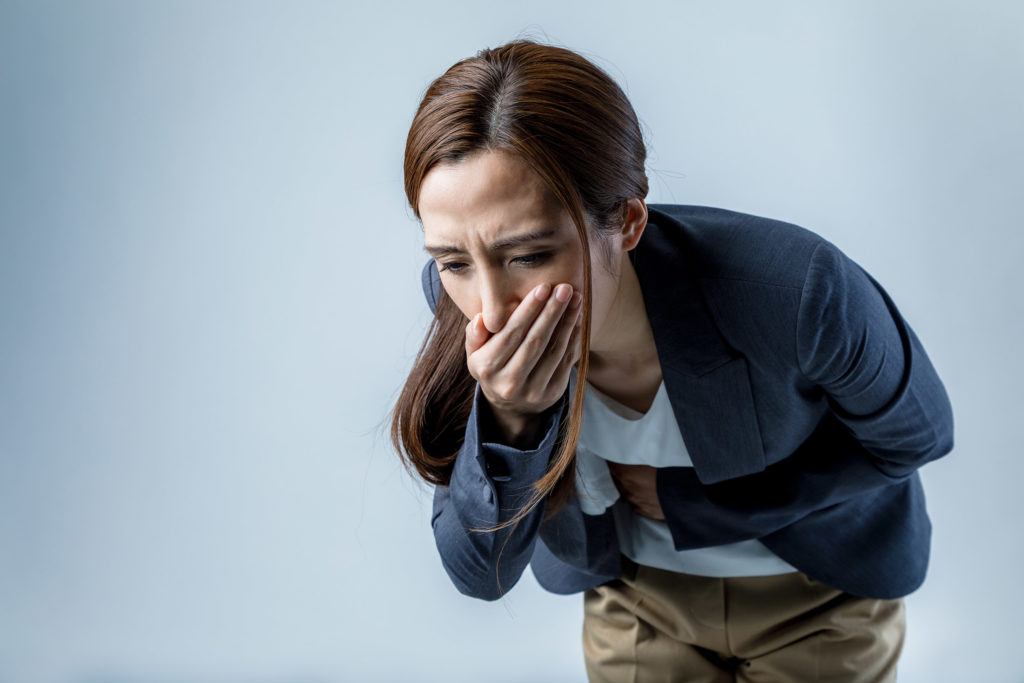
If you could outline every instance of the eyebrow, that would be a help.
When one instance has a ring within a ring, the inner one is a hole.
[[[504,251],[524,244],[549,238],[556,234],[556,229],[549,229],[520,234],[502,239],[488,245],[487,250],[491,252]],[[451,254],[466,254],[465,250],[460,247],[451,245],[427,245],[424,250],[433,257]]]

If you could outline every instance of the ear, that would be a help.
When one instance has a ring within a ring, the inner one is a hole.
[[[631,198],[627,200],[627,211],[625,220],[621,229],[622,247],[626,252],[636,247],[642,235],[647,223],[648,213],[645,200],[637,198]]]

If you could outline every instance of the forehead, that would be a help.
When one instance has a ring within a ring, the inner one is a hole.
[[[439,164],[427,173],[421,187],[418,208],[428,242],[459,244],[473,239],[496,240],[512,231],[518,232],[543,228],[572,228],[568,214],[536,173],[520,158],[504,152],[486,151],[456,162]]]

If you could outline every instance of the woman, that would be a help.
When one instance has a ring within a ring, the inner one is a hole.
[[[461,593],[489,600],[502,596],[530,564],[540,584],[555,593],[584,592],[584,655],[590,681],[793,680],[892,680],[904,637],[903,596],[920,586],[927,564],[930,528],[917,468],[952,448],[952,416],[947,396],[921,345],[883,289],[838,249],[810,231],[778,221],[707,207],[646,205],[645,149],[634,110],[607,74],[571,51],[519,40],[459,62],[429,86],[410,128],[404,160],[408,202],[421,220],[430,261],[424,270],[424,291],[436,316],[393,414],[392,435],[401,455],[435,490],[432,524],[444,567]]]

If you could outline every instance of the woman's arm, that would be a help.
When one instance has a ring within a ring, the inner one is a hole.
[[[892,300],[876,281],[833,246],[824,242],[813,254],[798,316],[797,347],[802,373],[824,389],[834,414],[871,456],[871,461],[883,474],[896,479],[906,477],[923,464],[951,451],[953,443],[953,416],[948,396],[919,339],[903,318]]]
[[[499,331],[490,334],[476,315],[466,329],[467,364],[471,375],[478,381],[462,447],[458,453],[449,484],[435,489],[432,523],[436,543],[445,569],[461,593],[493,601],[512,588],[531,558],[545,507],[542,502],[516,524],[497,531],[487,531],[514,518],[532,498],[534,484],[544,475],[555,446],[567,398],[565,391],[571,369],[579,354],[579,294],[569,298],[556,297],[550,284],[536,287],[515,309]],[[423,270],[423,292],[434,310],[442,292],[432,261]]]
[[[513,587],[531,559],[545,505],[539,505],[517,525],[494,532],[474,532],[474,528],[490,528],[511,519],[522,507],[532,492],[532,485],[545,473],[557,437],[558,425],[567,400],[565,396],[542,417],[543,436],[534,448],[522,450],[488,440],[487,404],[478,387],[469,420],[464,443],[457,458],[449,486],[436,486],[434,494],[432,523],[437,547],[446,571],[461,593],[486,600],[496,600]]]
[[[799,371],[822,389],[831,408],[813,434],[791,455],[758,473],[703,486],[690,468],[661,468],[656,475],[659,499],[679,550],[765,536],[813,512],[865,493],[906,481],[920,466],[951,451],[953,440],[952,409],[944,388],[921,343],[882,288],[869,275],[832,245],[823,242],[812,255],[799,306],[796,334]]]

